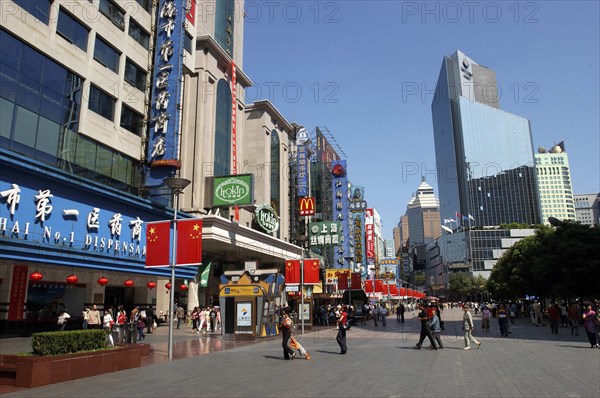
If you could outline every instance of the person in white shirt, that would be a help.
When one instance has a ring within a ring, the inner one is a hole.
[[[63,309],[60,314],[57,322],[58,330],[62,331],[66,330],[67,322],[70,317],[70,315]]]
[[[109,331],[107,338],[108,343],[110,346],[114,346],[114,339],[113,341],[111,330],[114,323],[114,321],[109,311],[110,310],[104,310],[103,323],[103,329]]]

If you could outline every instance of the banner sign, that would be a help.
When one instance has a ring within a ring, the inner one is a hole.
[[[367,264],[373,264],[375,259],[375,252],[374,229],[374,223],[373,210],[372,208],[368,208],[365,213],[365,232],[366,250]]]
[[[364,221],[364,213],[354,213],[354,240],[355,244],[354,248],[355,252],[355,263],[363,265],[366,263],[364,247],[365,235],[365,228],[363,227]],[[361,271],[366,278],[366,272],[364,267]]]
[[[313,215],[315,214],[316,206],[315,198],[310,196],[308,197],[303,197],[299,198],[299,212],[300,216],[308,216]]]
[[[156,37],[154,66],[152,83],[153,87],[151,108],[152,112],[147,157],[150,163],[150,171],[147,176],[146,185],[152,187],[163,185],[163,178],[171,175],[173,168],[180,169],[180,161],[178,157],[178,147],[180,131],[180,122],[181,110],[179,105],[182,94],[182,73],[184,29],[184,21],[186,1],[182,0],[160,0],[158,8],[157,32]]]
[[[253,174],[241,174],[239,175],[234,175],[218,177],[214,177],[214,186],[213,207],[237,205],[235,206],[254,205],[253,189]]]
[[[271,206],[263,204],[257,207],[255,211],[256,220],[260,227],[268,233],[276,232],[279,228],[279,218],[275,211]]]
[[[8,313],[8,320],[24,320],[24,307],[26,299],[28,276],[28,267],[26,266],[15,265],[13,268],[12,282],[10,290],[10,297]]]
[[[342,223],[329,221],[327,222],[315,222],[309,223],[309,241],[311,246],[318,246],[339,245],[342,231]]]
[[[236,302],[237,307],[236,310],[237,318],[236,322],[237,326],[252,326],[252,302]]]
[[[308,145],[303,144],[297,146],[297,171],[298,197],[305,197],[309,196],[308,187],[309,160],[308,155]]]
[[[333,217],[335,221],[342,223],[341,240],[340,244],[334,252],[334,264],[335,268],[351,268],[350,264],[346,264],[348,257],[353,262],[354,258],[350,253],[350,248],[349,244],[350,240],[349,209],[349,195],[346,160],[335,160],[331,162],[332,168],[332,189]]]

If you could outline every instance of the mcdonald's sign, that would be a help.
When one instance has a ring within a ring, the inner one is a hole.
[[[315,203],[315,198],[313,197],[303,197],[299,198],[299,210],[300,216],[305,216],[314,215],[316,206]]]

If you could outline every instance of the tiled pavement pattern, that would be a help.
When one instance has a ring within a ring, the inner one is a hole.
[[[204,337],[191,334],[189,328],[177,330],[174,336],[175,361],[166,362],[166,327],[160,327],[157,334],[149,336],[145,342],[152,344],[154,353],[141,368],[1,395],[8,397],[230,397],[543,397],[600,397],[600,349],[591,349],[581,327],[579,337],[570,335],[569,329],[561,328],[558,335],[551,334],[549,326],[535,329],[527,319],[518,319],[516,325],[512,325],[510,337],[500,338],[497,323],[492,319],[492,329],[488,337],[477,330],[475,336],[483,343],[481,348],[465,351],[461,328],[462,311],[458,309],[445,310],[442,316],[447,325],[443,336],[445,350],[427,350],[427,340],[420,351],[412,348],[418,339],[419,323],[410,312],[405,324],[397,324],[394,315],[388,318],[387,327],[368,325],[354,327],[348,334],[348,355],[341,356],[335,338],[337,330],[323,328],[307,331],[301,341],[313,358],[309,361],[302,359],[284,361],[279,337],[253,342],[232,342],[216,336]]]

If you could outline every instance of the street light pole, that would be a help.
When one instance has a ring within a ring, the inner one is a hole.
[[[172,254],[170,267],[171,269],[171,280],[169,318],[168,350],[168,360],[172,362],[173,356],[173,334],[174,304],[175,276],[176,257],[177,239],[177,219],[179,208],[179,195],[192,181],[183,178],[175,177],[168,177],[163,179],[163,181],[171,190],[174,196],[174,208]]]

